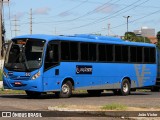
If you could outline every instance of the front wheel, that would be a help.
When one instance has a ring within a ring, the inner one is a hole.
[[[72,94],[72,83],[69,81],[68,81],[64,83],[63,84],[61,88],[61,91],[60,92],[56,92],[55,94],[57,97],[64,98],[69,98]]]
[[[121,95],[125,96],[130,94],[130,87],[131,87],[130,83],[128,79],[124,79],[122,82],[121,87]]]

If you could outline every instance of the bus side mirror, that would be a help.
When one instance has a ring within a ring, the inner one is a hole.
[[[50,50],[49,53],[49,59],[52,60],[53,60],[54,56],[53,55],[53,50]]]

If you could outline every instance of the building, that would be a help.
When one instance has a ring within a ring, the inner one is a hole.
[[[134,33],[138,36],[142,36],[146,37],[155,36],[155,29],[146,27],[142,27],[141,30],[134,30]]]
[[[150,39],[150,42],[154,44],[157,44],[158,40],[157,41],[157,37],[153,36],[149,36],[146,38]]]

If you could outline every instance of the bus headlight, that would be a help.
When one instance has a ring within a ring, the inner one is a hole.
[[[40,71],[37,72],[37,73],[33,75],[31,79],[33,80],[39,77],[40,75]]]
[[[8,76],[6,72],[4,70],[3,72],[3,76],[7,78],[8,78]]]

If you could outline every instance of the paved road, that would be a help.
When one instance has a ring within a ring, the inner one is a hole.
[[[118,103],[133,107],[158,107],[160,108],[160,92],[134,92],[130,94],[132,95],[126,96],[114,96],[112,92],[106,92],[108,93],[103,93],[102,96],[98,97],[92,97],[87,94],[83,93],[84,94],[75,94],[70,98],[67,99],[57,98],[53,95],[44,95],[36,99],[31,99],[29,98],[25,95],[0,95],[0,111],[44,111],[48,111],[48,107],[51,106],[71,105],[85,106],[88,105],[98,106],[102,106],[109,103]],[[68,118],[59,117],[61,118],[55,118],[53,119],[62,120],[66,120],[66,119],[70,120],[75,119],[79,120],[83,119],[81,117],[75,118],[66,117]],[[104,118],[97,117],[99,118],[94,117],[94,118],[87,117],[86,120],[95,120],[99,119],[106,120],[105,116]],[[115,118],[109,117],[108,120],[121,120],[121,118]],[[42,118],[47,120],[53,118]],[[22,119],[25,120],[29,120],[26,118]],[[39,120],[41,120],[41,118],[36,119]],[[17,120],[17,118],[14,119]]]
[[[92,97],[87,94],[75,94],[70,98],[65,99],[59,98],[55,98],[55,96],[53,95],[45,95],[36,99],[31,99],[29,98],[25,95],[0,95],[0,110],[48,110],[48,107],[51,106],[71,105],[76,105],[83,106],[87,105],[102,106],[109,103],[118,103],[133,107],[159,107],[160,109],[160,92],[134,92],[130,94],[132,95],[126,96],[114,96],[112,92],[108,92],[103,94],[99,97]]]

